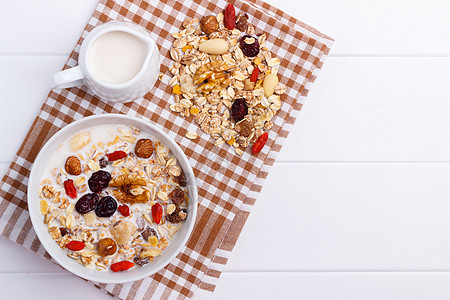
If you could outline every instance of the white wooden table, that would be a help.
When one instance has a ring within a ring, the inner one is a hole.
[[[267,181],[214,294],[216,299],[450,299],[450,2],[446,0],[384,0],[372,1],[350,0],[321,0],[311,1],[269,0],[269,2],[337,39],[335,45],[284,148]],[[49,90],[48,77],[62,67],[96,5],[97,0],[24,0],[16,1],[0,0],[0,174],[5,172]],[[0,238],[0,299],[110,299],[100,292],[49,262],[4,238]]]

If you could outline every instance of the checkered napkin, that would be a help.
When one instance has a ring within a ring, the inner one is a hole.
[[[29,173],[36,155],[47,140],[61,128],[73,121],[92,114],[121,113],[141,118],[160,127],[178,143],[187,155],[196,175],[199,189],[199,203],[197,220],[192,235],[179,255],[161,271],[143,280],[125,284],[110,284],[90,283],[114,297],[135,299],[150,298],[160,299],[192,297],[196,294],[212,292],[224,266],[235,244],[264,181],[299,113],[302,103],[315,79],[332,44],[333,40],[274,7],[258,0],[232,1],[238,11],[245,11],[249,16],[249,22],[255,26],[257,33],[263,32],[267,33],[266,47],[281,60],[278,74],[281,82],[287,86],[287,93],[282,96],[282,106],[273,119],[274,126],[269,132],[269,140],[259,155],[252,155],[248,148],[241,158],[235,154],[233,147],[226,144],[216,147],[211,137],[200,130],[192,119],[185,119],[170,111],[169,106],[173,99],[168,82],[171,76],[167,69],[171,62],[169,53],[173,40],[170,33],[178,32],[186,18],[198,17],[222,11],[227,5],[227,1],[187,0],[179,2],[171,0],[128,0],[101,0],[64,68],[76,66],[80,45],[89,32],[98,24],[114,20],[128,20],[147,28],[156,42],[163,58],[161,72],[165,75],[144,98],[125,104],[105,103],[94,96],[84,87],[50,92],[9,169],[0,184],[0,231],[2,235],[45,257],[50,258],[40,243],[33,229],[27,209],[26,192]],[[199,138],[193,141],[184,138],[188,129],[199,132]]]

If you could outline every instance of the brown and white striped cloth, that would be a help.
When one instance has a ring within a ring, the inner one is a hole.
[[[96,25],[113,20],[126,20],[136,23],[150,31],[163,57],[161,71],[165,75],[144,98],[125,104],[106,103],[93,96],[85,87],[50,92],[0,185],[0,231],[2,235],[40,255],[50,258],[40,243],[32,227],[27,209],[26,192],[29,173],[36,155],[47,140],[62,127],[85,116],[108,113],[121,113],[141,118],[160,127],[180,145],[188,157],[196,175],[199,189],[199,204],[197,220],[192,235],[180,254],[160,272],[142,280],[125,284],[111,284],[89,283],[116,298],[144,299],[191,298],[196,294],[212,292],[245,223],[250,211],[277,156],[302,107],[302,102],[307,95],[331,47],[333,40],[276,8],[259,0],[231,1],[237,12],[242,11],[248,14],[250,23],[254,25],[257,33],[266,32],[268,49],[281,60],[279,71],[280,82],[287,86],[287,93],[282,96],[282,106],[273,119],[274,127],[270,130],[268,143],[258,155],[252,155],[249,149],[240,157],[235,154],[234,148],[226,144],[220,147],[214,146],[214,140],[207,134],[201,132],[191,120],[187,120],[170,111],[169,106],[173,99],[168,82],[171,76],[167,68],[171,63],[169,53],[173,40],[171,33],[178,32],[186,18],[200,18],[205,15],[221,12],[227,6],[227,1],[189,0],[180,1],[168,0],[101,0],[67,62],[65,68],[76,66],[80,45],[85,37]],[[187,130],[196,130],[200,137],[193,141],[185,138]]]

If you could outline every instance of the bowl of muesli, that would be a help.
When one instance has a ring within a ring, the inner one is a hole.
[[[108,114],[87,117],[72,123],[63,128],[48,141],[37,156],[31,172],[28,188],[28,204],[31,220],[38,237],[46,250],[63,268],[85,279],[106,283],[120,283],[134,281],[149,276],[166,266],[183,248],[194,227],[198,203],[195,177],[187,158],[181,148],[170,137],[157,127],[137,118],[116,114]]]

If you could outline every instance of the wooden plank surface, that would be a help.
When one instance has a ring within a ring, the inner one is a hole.
[[[450,41],[446,37],[450,32],[448,21],[448,13],[450,9],[450,2],[443,0],[420,1],[422,0],[398,1],[385,0],[373,1],[345,0],[341,1],[327,0],[313,1],[269,0],[268,2],[335,38],[336,42],[331,55],[336,56],[412,56],[450,56]],[[3,1],[0,16],[0,37],[11,42],[0,44],[0,54],[68,54],[72,49],[96,5],[97,0],[73,0],[69,1],[51,0],[24,0],[20,1]]]
[[[448,89],[450,62],[450,17],[450,2],[445,0],[422,1],[418,0],[400,1],[381,0],[376,2],[350,0],[338,1],[327,0],[311,1],[269,0],[268,2],[335,38],[336,43],[278,160],[271,172],[214,294],[214,299],[423,299],[448,299],[450,275],[449,177],[450,173],[450,93]],[[48,92],[48,76],[61,68],[96,5],[97,0],[46,0],[38,1],[24,0],[20,1],[2,1],[0,13],[0,148],[0,175],[6,170]],[[78,278],[4,238],[0,238],[0,299],[60,299],[62,294],[66,300],[85,298],[110,299]]]
[[[247,273],[225,273],[217,290],[212,296],[200,296],[194,299],[199,300],[260,299],[297,299],[320,300],[350,300],[373,299],[397,299],[420,300],[424,299],[447,300],[450,293],[449,283],[450,273],[388,273],[384,272],[378,273]],[[106,300],[111,298],[85,283],[80,279],[70,275],[40,274],[12,274],[8,275],[0,274],[0,298],[5,299],[61,299],[70,300],[89,299]],[[43,290],[52,290],[44,297]],[[20,288],[11,289],[12,286],[17,286],[20,281]]]

